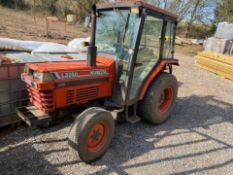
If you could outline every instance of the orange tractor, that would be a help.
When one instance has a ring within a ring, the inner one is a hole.
[[[89,108],[80,113],[76,118],[71,128],[68,139],[69,146],[80,159],[86,162],[91,162],[102,156],[110,144],[114,134],[115,126],[115,119],[119,119],[133,123],[138,122],[141,118],[153,124],[159,124],[165,121],[169,116],[174,106],[177,95],[178,84],[176,79],[172,74],[172,65],[178,65],[178,61],[174,57],[174,50],[177,22],[177,16],[154,6],[148,4],[141,1],[124,1],[120,2],[104,3],[93,6],[92,21],[92,36],[86,53],[80,53],[80,60],[72,60],[65,62],[38,63],[28,64],[25,66],[25,70],[21,77],[27,84],[31,105],[17,109],[17,114],[29,125],[38,125],[58,119],[65,114],[70,114],[75,109],[79,109],[88,104]]]

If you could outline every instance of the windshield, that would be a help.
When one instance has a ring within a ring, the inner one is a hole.
[[[130,10],[112,10],[110,11],[101,11],[98,13],[96,31],[96,45],[98,49],[98,53],[104,53],[116,56],[119,59],[124,60],[128,60],[129,58],[129,54],[130,50],[134,48],[135,41],[137,34],[139,26],[140,18],[138,14],[130,13]]]

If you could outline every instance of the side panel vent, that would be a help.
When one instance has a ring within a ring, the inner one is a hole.
[[[89,100],[94,99],[98,97],[99,88],[97,87],[89,87],[91,88],[79,89],[76,91],[76,102],[82,101],[85,100]]]
[[[67,104],[71,104],[74,103],[74,90],[67,90],[66,94],[67,92],[66,99]]]

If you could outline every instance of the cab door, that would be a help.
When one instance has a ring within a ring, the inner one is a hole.
[[[164,55],[168,54],[170,53],[163,54],[163,50],[165,46],[167,20],[165,20],[161,17],[157,17],[152,14],[148,14],[143,11],[141,17],[140,22],[137,22],[137,25],[131,20],[134,15],[129,18],[129,23],[126,29],[125,34],[123,41],[124,48],[128,48],[123,57],[125,59],[118,59],[118,63],[117,67],[118,71],[113,96],[113,101],[120,105],[128,106],[134,104],[138,101],[139,94],[143,85],[145,81],[151,73],[156,67]],[[170,48],[169,46],[166,48]]]
[[[144,81],[158,62],[159,62],[160,58],[161,44],[162,32],[164,24],[164,23],[163,19],[158,18],[151,16],[148,15],[145,20],[144,25],[143,31],[141,37],[140,43],[136,59],[134,65],[134,69],[129,96],[129,101],[131,101],[137,99],[140,89],[140,88],[143,84]]]
[[[116,65],[117,63],[116,70],[117,68],[116,74],[116,78],[113,96],[113,101],[117,104],[121,106],[123,106],[127,105],[128,97],[128,91],[130,84],[130,77],[132,73],[132,66],[133,60],[135,53],[135,48],[137,44],[137,42],[140,37],[139,32],[143,24],[143,17],[141,16],[137,13],[131,13],[133,12],[129,13],[128,18],[124,21],[127,21],[127,25],[125,27],[123,33],[122,31],[123,36],[120,41],[122,46],[117,52],[118,53],[117,58]]]
[[[137,102],[142,88],[144,83],[148,77],[156,68],[161,59],[168,58],[173,58],[174,48],[174,23],[168,20],[161,17],[157,17],[153,15],[147,15],[145,19],[144,24],[143,30],[141,36],[140,43],[138,49],[137,55],[134,61],[133,71],[132,75],[131,84],[129,88],[127,102],[128,106]]]

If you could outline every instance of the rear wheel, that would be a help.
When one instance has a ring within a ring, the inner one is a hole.
[[[70,147],[74,154],[75,155],[80,159],[85,162],[88,163],[92,162],[101,157],[106,151],[110,144],[113,137],[115,128],[115,124],[112,116],[111,113],[101,108],[93,107],[95,108],[90,108],[81,113],[76,119],[70,131],[70,133],[68,137],[68,143]]]
[[[177,95],[178,88],[178,84],[176,78],[172,75],[168,73],[163,72],[153,81],[146,94],[144,98],[139,104],[139,115],[144,119],[149,122],[154,124],[158,124],[162,123],[167,120],[174,106]]]

